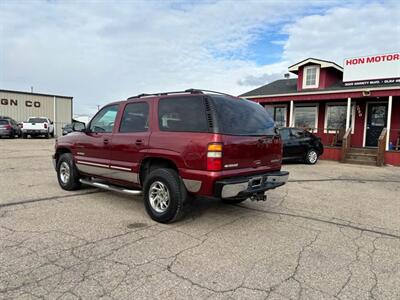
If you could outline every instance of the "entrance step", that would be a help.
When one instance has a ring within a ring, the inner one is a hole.
[[[345,163],[353,164],[366,165],[377,166],[376,161],[371,161],[360,159],[350,159],[346,158],[345,161]]]
[[[130,195],[141,195],[144,193],[140,190],[136,190],[126,189],[126,188],[108,184],[84,179],[80,179],[79,181],[84,184],[110,191],[122,193]]]
[[[363,148],[350,148],[346,156],[345,161],[347,163],[365,165],[372,165],[376,166],[377,162],[377,149]]]
[[[356,154],[371,154],[376,155],[377,153],[377,149],[365,148],[350,148],[349,152],[347,153]]]
[[[357,154],[349,153],[348,155],[347,153],[346,159],[352,159],[359,160],[372,161],[376,162],[377,158],[377,155],[369,154]]]

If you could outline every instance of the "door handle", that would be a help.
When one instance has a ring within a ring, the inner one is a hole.
[[[139,139],[138,138],[135,142],[136,146],[137,144],[138,146],[143,144],[143,140]]]
[[[109,142],[109,140],[107,139],[103,139],[103,143],[106,144],[110,143]]]

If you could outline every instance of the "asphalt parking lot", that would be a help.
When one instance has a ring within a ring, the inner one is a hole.
[[[0,146],[0,299],[92,299],[96,298],[109,299],[205,299],[400,299],[400,168],[345,165],[324,160],[313,166],[290,164],[283,167],[291,173],[287,186],[269,192],[267,202],[246,202],[235,206],[225,205],[215,200],[197,199],[193,204],[191,213],[182,221],[171,225],[158,224],[148,218],[141,199],[89,188],[74,192],[63,191],[58,186],[50,157],[52,153],[54,140],[2,140]]]

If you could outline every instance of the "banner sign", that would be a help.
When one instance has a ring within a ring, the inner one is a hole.
[[[400,74],[400,53],[392,53],[388,54],[367,56],[345,59],[343,64],[344,68],[343,77],[343,81],[346,85],[367,85],[391,83],[399,82]],[[346,84],[346,83],[352,82],[354,84]]]

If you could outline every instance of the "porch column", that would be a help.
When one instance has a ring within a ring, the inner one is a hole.
[[[351,108],[351,98],[349,98],[351,97],[347,98],[347,106],[346,123],[346,131],[350,128],[351,124],[350,124]]]
[[[386,129],[387,127],[386,145],[386,151],[390,150],[389,149],[389,142],[391,126],[392,107],[392,96],[389,96],[388,101],[388,109],[387,124]]]
[[[290,101],[290,106],[289,121],[289,127],[293,127],[294,126],[293,121],[294,105],[294,101],[292,101],[294,100]]]

